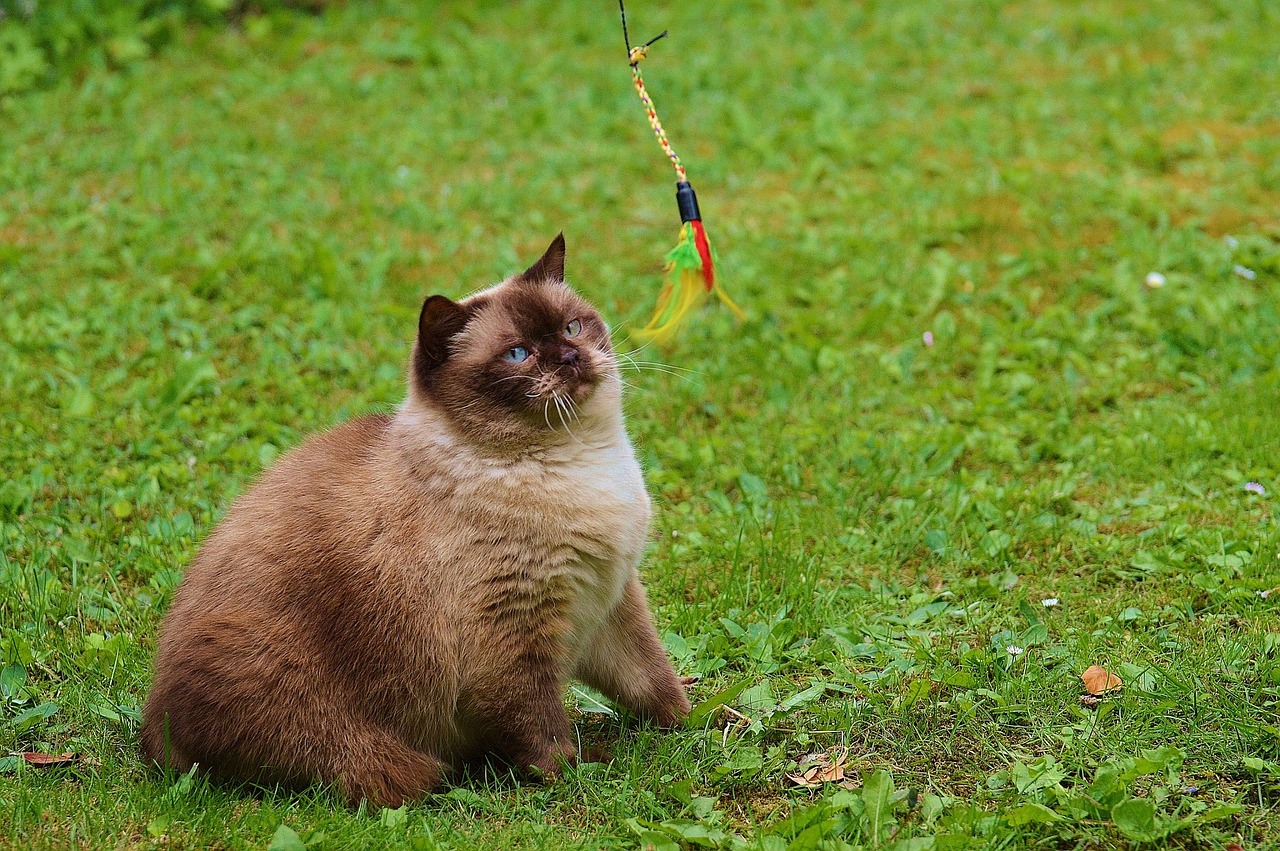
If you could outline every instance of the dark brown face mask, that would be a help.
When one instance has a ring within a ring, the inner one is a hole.
[[[492,289],[458,303],[436,294],[428,298],[422,307],[414,359],[414,379],[420,391],[465,431],[481,436],[488,430],[509,431],[512,423],[554,429],[558,421],[563,426],[615,365],[608,329],[596,310],[563,283],[564,239],[559,235],[539,260],[525,272]]]

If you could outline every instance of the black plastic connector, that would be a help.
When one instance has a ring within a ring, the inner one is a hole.
[[[701,219],[700,212],[695,192],[689,182],[677,182],[677,191],[676,196],[682,222],[685,223]]]

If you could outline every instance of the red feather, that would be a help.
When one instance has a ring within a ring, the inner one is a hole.
[[[693,230],[695,245],[702,263],[702,273],[707,291],[712,292],[714,285],[714,267],[706,234],[701,221],[694,218],[690,223]]]

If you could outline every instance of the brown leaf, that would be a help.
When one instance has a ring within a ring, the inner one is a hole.
[[[1226,845],[1224,851],[1244,851],[1243,847],[1238,843],[1233,842]]]
[[[23,752],[21,755],[27,764],[40,767],[65,765],[79,761],[74,751],[57,755],[44,754],[36,752]]]
[[[826,753],[811,753],[800,758],[799,763],[800,772],[786,775],[793,784],[807,788],[817,787],[827,783],[838,783],[845,780],[845,766],[848,750],[842,747]]]
[[[1082,681],[1090,694],[1095,695],[1103,695],[1121,688],[1124,681],[1101,666],[1095,665],[1087,669],[1081,676]]]

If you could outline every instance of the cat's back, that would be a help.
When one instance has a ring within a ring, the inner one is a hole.
[[[376,532],[376,511],[360,511],[378,497],[370,468],[386,438],[391,415],[371,413],[310,438],[280,458],[249,491],[239,497],[203,545],[188,570],[174,607],[179,610],[195,600],[205,610],[249,592],[260,600],[276,591],[297,586],[299,578],[315,575],[314,565],[359,553]]]
[[[278,535],[291,540],[300,536],[308,538],[334,531],[333,521],[351,521],[352,506],[367,505],[376,487],[369,470],[386,442],[392,415],[369,413],[312,437],[285,455],[265,473],[256,485],[237,502],[224,523],[244,522],[257,535]]]

